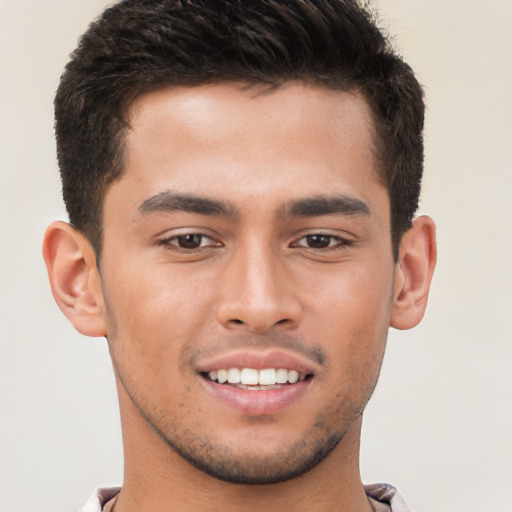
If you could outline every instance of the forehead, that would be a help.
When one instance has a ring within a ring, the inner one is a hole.
[[[242,199],[250,196],[270,198],[271,190],[281,190],[283,195],[292,191],[297,197],[325,194],[327,185],[336,193],[350,194],[355,186],[364,195],[364,189],[373,188],[379,180],[374,158],[373,125],[370,109],[363,96],[355,92],[344,92],[293,82],[276,88],[251,87],[228,83],[205,86],[170,88],[146,94],[138,98],[130,108],[129,127],[125,142],[125,172],[122,179],[113,188],[134,185],[140,199],[148,198],[167,189],[180,193],[198,192],[228,200]]]
[[[329,131],[347,122],[371,123],[371,116],[368,104],[362,94],[355,90],[342,91],[314,85],[299,81],[290,81],[277,86],[255,85],[228,82],[190,87],[181,86],[164,88],[139,96],[131,105],[129,112],[129,119],[131,127],[141,130],[148,121],[152,123],[160,117],[168,118],[169,113],[179,125],[180,130],[207,131],[210,123],[228,122],[226,127],[240,125],[248,115],[254,119],[256,126],[277,119],[284,129],[296,128],[296,121],[307,116],[311,122],[317,121]],[[268,115],[269,111],[274,111],[275,115],[270,119]]]

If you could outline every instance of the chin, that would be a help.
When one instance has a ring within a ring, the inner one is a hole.
[[[293,446],[285,451],[281,451],[272,455],[260,456],[237,455],[227,450],[223,452],[208,449],[199,454],[181,450],[173,445],[174,450],[199,470],[216,479],[235,484],[256,485],[280,483],[297,477],[309,471],[327,457],[338,444],[341,439],[333,438],[325,440],[317,446],[311,447],[304,446],[302,442],[296,444],[301,446]]]
[[[241,443],[234,447],[220,438],[205,434],[199,435],[193,433],[189,430],[176,428],[160,430],[153,425],[153,428],[170,448],[197,469],[216,479],[235,484],[253,485],[274,484],[290,480],[308,472],[327,457],[338,445],[345,435],[347,428],[332,429],[327,427],[322,421],[317,421],[315,425],[298,437],[296,441],[269,446],[262,442],[260,446],[250,448]]]

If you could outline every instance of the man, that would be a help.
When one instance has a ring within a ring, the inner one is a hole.
[[[64,73],[55,101],[58,154],[70,224],[57,222],[48,227],[43,249],[55,300],[78,331],[89,336],[104,336],[108,342],[118,389],[125,456],[125,479],[121,489],[100,489],[83,510],[132,511],[270,510],[317,511],[408,510],[395,489],[387,485],[362,486],[358,460],[362,415],[379,375],[389,326],[408,330],[423,317],[435,261],[435,228],[429,217],[412,218],[417,207],[422,170],[423,101],[421,89],[409,67],[395,55],[369,15],[352,0],[262,0],[247,2],[221,0],[127,0],[110,8],[87,30]]]

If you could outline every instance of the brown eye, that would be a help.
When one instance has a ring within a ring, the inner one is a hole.
[[[187,249],[196,249],[201,247],[203,240],[204,236],[200,234],[187,234],[185,235],[180,235],[175,237],[176,243],[180,248]]]
[[[218,247],[220,244],[207,235],[199,233],[185,233],[166,238],[158,241],[158,245],[168,249],[180,252],[191,252],[198,251],[212,247]]]
[[[346,248],[353,243],[349,240],[335,235],[320,233],[312,233],[312,234],[304,236],[292,243],[292,247],[309,249],[313,251],[320,251],[324,252],[331,251],[338,251]]]
[[[309,235],[305,237],[306,245],[310,248],[317,249],[321,249],[329,247],[331,243],[333,237],[326,235],[318,234],[313,235]]]

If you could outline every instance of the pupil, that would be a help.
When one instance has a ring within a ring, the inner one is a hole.
[[[193,234],[188,234],[190,235],[185,235],[178,237],[178,239],[180,247],[188,249],[193,249],[199,247],[201,243],[201,235]]]
[[[312,248],[325,248],[329,246],[330,240],[330,236],[322,235],[311,235],[306,238],[308,246]]]

